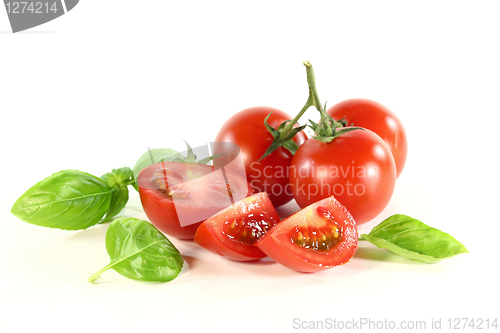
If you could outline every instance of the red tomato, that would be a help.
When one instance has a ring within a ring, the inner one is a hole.
[[[215,142],[231,142],[236,144],[240,147],[245,167],[247,179],[256,192],[267,192],[275,207],[282,206],[294,198],[289,188],[288,175],[288,169],[293,156],[289,151],[282,147],[278,148],[270,155],[260,161],[259,160],[273,141],[273,136],[269,133],[264,124],[264,120],[269,113],[273,112],[268,120],[268,124],[276,128],[284,121],[292,119],[289,115],[280,110],[269,107],[253,107],[238,112],[226,121],[218,132]],[[300,146],[307,138],[306,133],[300,132],[292,139]]]
[[[259,238],[280,221],[279,216],[272,204],[268,196],[265,192],[260,192],[244,199],[224,209],[207,220],[199,226],[194,239],[195,242],[206,249],[232,260],[241,261],[247,261],[259,259],[266,256],[263,252],[253,245]]]
[[[193,239],[197,228],[204,220],[231,204],[232,202],[240,200],[250,194],[252,190],[244,178],[226,169],[227,184],[220,170],[216,170],[211,166],[199,164],[192,164],[173,162],[161,162],[149,166],[142,170],[138,177],[139,193],[144,210],[151,223],[164,233],[182,239]]]
[[[358,225],[368,222],[379,214],[386,206],[392,197],[396,180],[396,170],[394,160],[388,147],[379,136],[368,130],[354,130],[341,135],[328,144],[312,138],[306,141],[297,151],[291,163],[290,176],[290,183],[297,203],[302,208],[322,199],[333,195],[349,210]]]
[[[327,269],[348,262],[357,249],[358,235],[356,225],[349,211],[332,196],[310,205],[284,220],[271,230],[255,244],[262,251],[277,262],[289,268],[302,272],[314,272]]]
[[[396,163],[397,177],[401,174],[405,164],[407,155],[407,138],[405,130],[402,123],[395,113],[383,105],[374,101],[366,99],[355,98],[343,101],[333,106],[326,111],[335,121],[344,118],[350,124],[368,129],[374,132],[378,135],[386,142],[390,149]]]

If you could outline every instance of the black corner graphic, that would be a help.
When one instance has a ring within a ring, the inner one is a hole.
[[[23,31],[38,26],[55,19],[65,14],[76,6],[79,0],[28,0],[19,1],[15,0],[4,0],[4,3],[13,33]]]

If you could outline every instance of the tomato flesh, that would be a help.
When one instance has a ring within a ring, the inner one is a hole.
[[[330,211],[320,205],[316,210],[319,217],[317,225],[308,225],[296,226],[290,233],[290,238],[293,243],[298,246],[307,249],[311,249],[319,251],[327,251],[335,247],[342,239],[342,229],[332,216]]]
[[[194,240],[196,243],[208,250],[232,260],[243,261],[257,260],[266,256],[263,252],[253,245],[256,242],[269,230],[280,221],[279,216],[266,193],[260,192],[244,199],[222,210],[210,218],[200,225],[195,235]]]
[[[142,170],[138,177],[139,192],[142,205],[148,218],[159,230],[168,235],[181,239],[193,239],[198,227],[204,220],[233,203],[251,194],[252,190],[244,178],[228,170],[223,178],[221,170],[208,165],[173,162],[161,162],[149,166]]]
[[[264,235],[255,245],[266,254],[277,262],[291,269],[302,272],[316,272],[347,263],[357,250],[358,234],[355,222],[350,212],[332,196],[319,201],[308,206],[291,216],[285,219]]]

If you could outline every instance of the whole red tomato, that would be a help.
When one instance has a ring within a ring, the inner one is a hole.
[[[344,133],[329,143],[323,142],[313,138],[306,141],[297,151],[291,163],[290,176],[290,182],[294,196],[299,206],[303,208],[319,200],[333,195],[352,215],[358,225],[368,222],[379,214],[386,206],[392,197],[396,180],[396,169],[393,157],[386,143],[377,135],[371,131],[359,129]]]
[[[224,123],[217,135],[215,142],[232,142],[240,147],[244,162],[247,179],[256,192],[266,192],[271,200],[274,206],[278,207],[285,204],[294,198],[289,188],[288,171],[293,156],[287,149],[280,147],[268,156],[259,161],[273,141],[273,136],[269,133],[264,124],[265,119],[271,111],[272,113],[268,121],[269,125],[276,128],[283,122],[292,118],[284,112],[274,108],[261,106],[245,109],[235,114]],[[299,146],[308,138],[302,131],[292,138]]]
[[[327,110],[327,113],[336,120],[345,119],[349,125],[351,124],[371,130],[381,137],[389,147],[396,163],[397,175],[399,177],[405,165],[407,154],[407,138],[405,130],[401,121],[390,109],[379,103],[368,99],[355,98],[346,100],[336,104]]]

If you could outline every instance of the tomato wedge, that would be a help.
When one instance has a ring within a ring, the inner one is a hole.
[[[266,254],[277,262],[291,269],[302,272],[314,272],[324,270],[339,265],[347,263],[356,251],[358,242],[358,234],[355,222],[351,215],[344,206],[331,196],[310,205],[284,220],[268,232],[255,245]]]
[[[244,198],[252,193],[252,189],[245,178],[229,170],[224,173],[220,170],[208,165],[173,162],[161,162],[149,166],[142,170],[138,177],[139,192],[142,205],[148,218],[159,230],[168,235],[181,239],[193,239],[198,226],[205,220],[234,202]]]
[[[281,220],[266,192],[260,192],[244,199],[224,209],[205,221],[199,226],[194,238],[194,241],[201,246],[210,251],[235,261],[248,261],[260,259],[266,256],[262,251],[253,245],[261,237]]]

